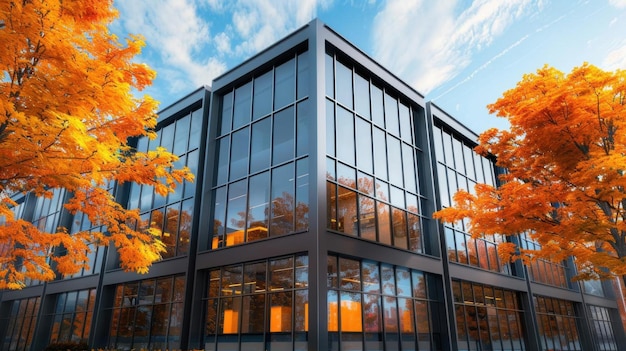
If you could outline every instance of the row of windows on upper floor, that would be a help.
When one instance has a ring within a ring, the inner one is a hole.
[[[283,63],[274,66],[264,73],[257,75],[243,84],[223,94],[221,98],[221,111],[219,121],[219,135],[225,135],[268,115],[274,111],[278,111],[296,101],[308,96],[309,76],[309,67],[308,52],[294,54],[293,58]]]
[[[296,162],[290,162],[215,189],[214,196],[212,217],[213,227],[210,248],[224,247],[257,240],[269,237],[307,230],[309,226],[309,182],[308,157],[299,158]]]
[[[153,186],[145,185],[131,184],[129,192],[128,208],[139,208],[141,221],[135,224],[137,228],[142,229],[152,228],[161,234],[161,239],[166,246],[166,252],[162,253],[162,258],[167,258],[188,254],[191,237],[194,209],[194,197],[197,186],[197,181],[186,181],[177,185],[174,191],[165,196],[157,195]],[[176,168],[188,167],[194,175],[198,175],[199,165],[200,146],[203,118],[203,109],[199,108],[188,113],[156,131],[157,137],[151,140],[146,137],[138,138],[136,148],[140,153],[154,150],[158,147],[163,147],[177,155],[178,159],[174,164]]]
[[[138,138],[136,149],[140,152],[154,151],[157,147],[165,148],[180,158],[174,164],[175,168],[188,167],[193,174],[197,174],[198,170],[203,113],[203,109],[197,109],[156,131],[157,137],[151,140],[146,137]],[[152,209],[161,207],[193,196],[197,186],[196,182],[185,181],[181,184],[178,184],[174,192],[164,196],[156,194],[152,186],[132,184],[130,188],[128,208],[139,208],[142,214]]]
[[[375,126],[371,122],[359,117],[350,111],[327,99],[326,104],[326,154],[335,157],[339,160],[366,173],[371,174],[396,186],[414,193],[419,193],[419,176],[417,171],[418,161],[422,152],[413,146]]]
[[[368,75],[361,72],[352,65],[342,62],[341,58],[333,53],[326,53],[325,60],[326,84],[325,88],[326,96],[334,100],[343,107],[355,113],[366,120],[371,121],[375,125],[411,145],[415,144],[413,124],[414,117],[409,104],[393,95],[392,91],[375,83]]]
[[[309,125],[312,117],[310,113],[309,100],[305,99],[295,105],[291,105],[271,115],[266,116],[228,135],[219,138],[217,142],[218,148],[217,152],[216,185],[222,185],[229,181],[235,181],[250,174],[254,174],[291,160],[295,157],[307,155],[309,151]]]
[[[434,125],[433,130],[433,137],[435,149],[435,154],[437,161],[455,170],[467,178],[474,183],[482,183],[492,185],[496,184],[493,162],[475,152],[472,146],[462,141],[440,127]],[[450,186],[452,192],[457,191],[454,187]]]

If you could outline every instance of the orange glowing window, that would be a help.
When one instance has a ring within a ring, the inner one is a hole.
[[[361,308],[361,303],[354,301],[341,301],[341,331],[346,332],[361,332],[363,327],[362,323]],[[330,302],[329,305],[328,331],[338,331],[337,327],[338,314],[336,302]]]

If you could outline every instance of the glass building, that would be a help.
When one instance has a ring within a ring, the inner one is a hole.
[[[529,266],[501,261],[496,252],[501,242],[513,242],[529,249],[539,245],[527,236],[471,238],[464,224],[444,225],[431,219],[434,211],[451,205],[451,197],[459,188],[471,191],[476,183],[498,184],[499,171],[492,160],[472,152],[478,136],[322,23],[314,21],[212,81],[212,88],[198,89],[159,113],[158,138],[131,140],[139,151],[165,147],[180,157],[178,164],[193,169],[197,181],[183,184],[166,197],[158,196],[150,186],[110,184],[108,188],[124,206],[140,209],[143,221],[136,225],[159,230],[168,250],[145,276],[121,271],[114,247],[93,249],[90,269],[49,282],[30,281],[22,291],[0,291],[0,350],[40,350],[55,342],[86,342],[91,348],[130,349],[284,350],[618,350],[626,341],[620,312],[623,308],[620,282],[571,282],[576,272],[573,259],[562,262],[538,261]],[[71,195],[59,189],[50,200],[17,194],[15,215],[46,229],[62,225],[74,231],[96,229],[81,213],[71,216],[61,206]]]

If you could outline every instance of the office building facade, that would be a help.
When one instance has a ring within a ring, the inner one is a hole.
[[[138,151],[164,146],[179,156],[178,165],[192,168],[197,181],[183,184],[166,197],[156,195],[152,187],[112,183],[110,189],[122,205],[140,209],[144,226],[160,230],[167,250],[145,276],[121,271],[115,248],[97,248],[92,252],[90,269],[46,283],[30,282],[24,290],[0,292],[0,350],[40,350],[54,342],[86,342],[90,347],[116,349],[303,350],[618,350],[626,342],[620,314],[620,298],[611,282],[571,282],[575,269],[573,262],[536,262],[529,266],[501,261],[496,252],[499,243],[512,241],[526,248],[539,245],[526,236],[471,238],[463,224],[445,225],[431,219],[433,211],[451,205],[451,197],[457,189],[471,190],[476,183],[497,184],[498,171],[492,159],[473,153],[476,135],[319,21],[314,21],[214,80],[211,89],[199,89],[159,113],[158,138],[132,140]],[[61,207],[70,195],[59,189],[51,200],[19,194],[15,214],[46,229],[62,225],[75,231],[93,228],[80,213],[72,217]]]

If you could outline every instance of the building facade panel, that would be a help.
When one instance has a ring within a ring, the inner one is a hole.
[[[453,205],[452,195],[460,189],[472,192],[477,183],[497,186],[499,170],[492,159],[473,152],[477,136],[329,28],[316,20],[214,80],[211,89],[201,88],[160,112],[155,139],[143,138],[131,141],[138,151],[146,151],[164,147],[179,156],[177,166],[188,166],[196,175],[196,181],[180,184],[173,193],[160,197],[152,187],[132,184],[109,184],[109,189],[124,206],[140,209],[142,221],[135,225],[160,232],[167,250],[146,276],[121,271],[115,248],[97,248],[90,254],[90,268],[48,283],[29,281],[23,291],[0,291],[0,345],[2,350],[40,350],[54,342],[87,342],[91,348],[133,349],[277,350],[616,350],[625,340],[614,287],[606,282],[570,282],[575,272],[573,262],[539,261],[530,266],[500,261],[496,247],[503,241],[536,248],[526,236],[472,238],[465,222],[444,225],[432,220],[432,211]],[[15,214],[45,229],[63,225],[72,231],[97,230],[80,213],[70,217],[61,207],[70,195],[57,189],[49,200],[17,194]]]

